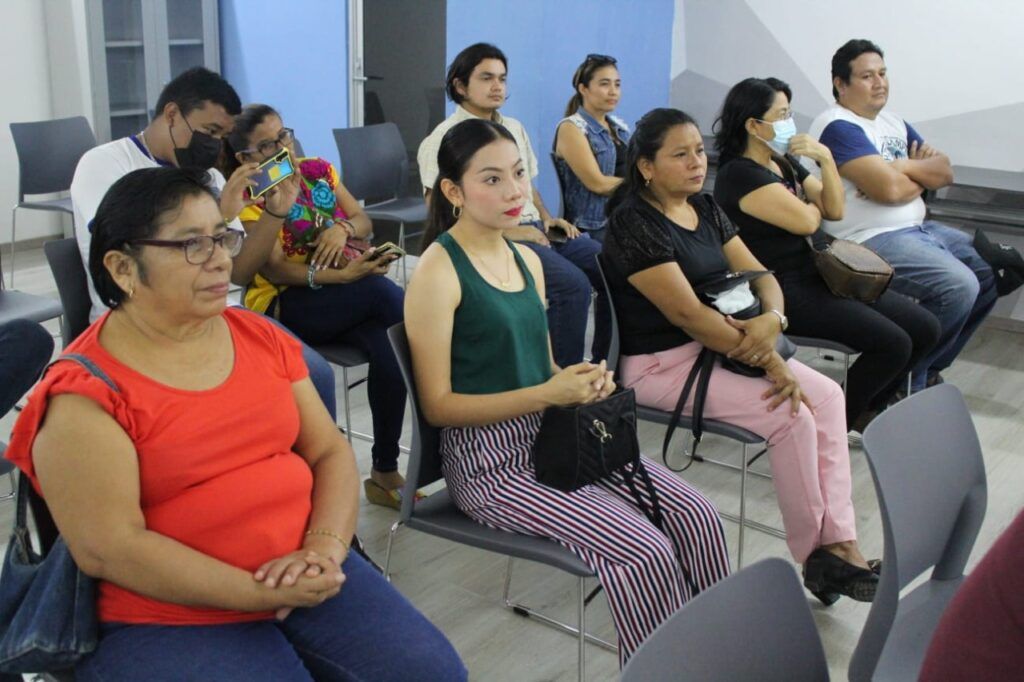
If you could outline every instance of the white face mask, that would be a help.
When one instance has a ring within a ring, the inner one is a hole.
[[[758,137],[780,155],[784,155],[788,150],[789,144],[792,138],[797,132],[795,122],[791,116],[782,120],[771,122],[774,132],[774,137],[771,141]]]

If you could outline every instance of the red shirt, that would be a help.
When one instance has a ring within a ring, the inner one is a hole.
[[[307,463],[291,449],[301,428],[291,384],[309,375],[297,341],[262,317],[243,309],[229,308],[222,314],[230,329],[236,358],[230,376],[218,387],[201,391],[180,390],[154,381],[118,361],[99,344],[99,333],[110,313],[91,325],[65,352],[88,356],[120,388],[117,392],[76,362],[64,361],[52,366],[30,397],[13,430],[6,456],[28,475],[39,490],[31,456],[32,444],[44,417],[49,397],[69,393],[91,398],[117,421],[134,443],[139,462],[140,503],[147,529],[167,536],[203,553],[252,573],[266,561],[300,548],[311,509],[312,473]],[[156,600],[104,581],[99,584],[98,615],[103,622],[178,624],[207,624],[258,620],[273,617],[270,612],[245,612],[185,606]]]

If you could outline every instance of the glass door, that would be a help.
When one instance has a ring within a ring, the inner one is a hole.
[[[213,70],[218,70],[219,57],[216,36],[216,3],[211,0],[165,0],[161,23],[157,29],[160,34],[166,35],[167,43],[166,53],[161,55],[161,80],[168,81],[185,71],[196,66],[204,66]]]
[[[155,75],[155,64],[147,24],[152,8],[149,2],[142,0],[104,0],[102,9],[106,80],[108,92],[110,140],[136,133],[146,127],[149,119],[151,81]]]

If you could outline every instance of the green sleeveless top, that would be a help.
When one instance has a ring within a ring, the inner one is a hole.
[[[461,288],[461,302],[455,311],[451,347],[451,382],[453,392],[465,394],[490,394],[538,385],[551,377],[546,310],[536,290],[532,275],[518,252],[511,243],[506,242],[525,281],[525,288],[516,292],[501,291],[489,283],[479,274],[455,239],[445,232],[436,239],[446,250],[454,266]]]

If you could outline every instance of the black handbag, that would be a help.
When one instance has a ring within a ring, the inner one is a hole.
[[[636,427],[637,419],[635,392],[631,389],[624,389],[593,403],[568,407],[549,407],[544,412],[541,425],[531,451],[536,477],[540,483],[565,492],[572,492],[586,485],[610,478],[617,474],[622,476],[638,507],[654,525],[664,532],[664,520],[656,489],[641,459]],[[699,592],[682,558],[678,557],[686,581],[694,596]],[[642,495],[637,485],[638,476],[644,486],[649,504]]]
[[[716,361],[725,369],[734,373],[754,378],[764,376],[765,372],[762,368],[747,365],[703,346],[685,381],[665,433],[661,457],[666,467],[678,473],[687,469],[695,460],[702,461],[696,452],[703,437],[703,413],[711,375]],[[691,429],[693,440],[687,464],[679,469],[672,468],[668,461],[668,454],[672,438],[680,420],[683,408],[690,395],[695,389]],[[722,274],[696,286],[695,291],[700,299],[708,305],[714,305],[714,299],[731,289],[770,273],[770,271],[742,271]],[[796,346],[781,333],[776,341],[776,351],[786,361],[795,355]],[[733,318],[742,320],[754,318],[761,313],[761,302],[754,296],[754,302],[745,309],[730,314]]]

